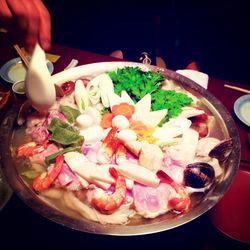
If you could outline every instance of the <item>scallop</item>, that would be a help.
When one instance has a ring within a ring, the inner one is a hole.
[[[126,143],[128,142],[135,141],[136,141],[137,137],[136,133],[133,130],[129,129],[125,129],[121,131],[117,134],[117,138]]]
[[[201,162],[198,162],[187,165],[187,166],[184,171],[184,181],[185,185],[190,187],[197,188],[201,188],[209,186],[215,179],[215,172],[213,167],[207,163]]]
[[[125,116],[121,115],[116,115],[112,120],[112,126],[118,128],[118,130],[121,130],[129,128],[129,122],[127,118]]]

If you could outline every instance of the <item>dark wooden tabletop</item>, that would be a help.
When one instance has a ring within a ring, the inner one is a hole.
[[[160,233],[148,235],[124,237],[97,235],[85,233],[73,230],[57,224],[45,218],[28,208],[14,193],[11,198],[0,214],[0,249],[50,249],[54,248],[59,249],[127,249],[131,248],[150,249],[202,249],[206,250],[213,249],[249,249],[249,245],[244,244],[225,235],[216,228],[211,221],[210,213],[208,212],[191,222],[175,229]],[[250,162],[250,149],[246,139],[250,131],[233,114],[233,105],[236,99],[242,95],[242,93],[224,88],[225,80],[209,79],[209,86],[208,90],[216,96],[225,106],[232,115],[240,135],[242,154],[242,160]],[[59,60],[54,63],[54,73],[59,72],[65,68],[73,58],[77,59],[80,65],[94,62],[113,61],[118,60],[107,55],[102,55],[58,45],[53,45],[50,52],[61,56]],[[4,35],[0,34],[0,67],[7,61],[18,56],[9,43]],[[7,91],[11,89],[10,84],[6,83],[0,78],[0,91]],[[13,98],[11,97],[5,111],[1,110],[1,119],[9,106],[13,104]],[[231,83],[234,85],[240,86],[239,84]]]

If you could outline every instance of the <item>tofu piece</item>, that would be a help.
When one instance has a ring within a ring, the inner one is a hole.
[[[159,185],[159,181],[161,181],[157,178],[156,174],[149,170],[139,165],[131,163],[125,162],[123,162],[119,164],[117,168],[120,173],[123,174],[130,179],[138,182],[145,185],[152,187],[156,187]]]

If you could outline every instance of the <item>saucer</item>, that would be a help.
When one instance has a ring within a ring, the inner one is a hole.
[[[15,82],[25,80],[26,70],[26,69],[20,57],[16,57],[18,58],[14,58],[7,62],[1,67],[0,71],[0,75],[5,81],[10,83],[12,84]],[[50,73],[52,73],[54,69],[52,62],[51,63],[48,59],[47,61],[47,66]]]
[[[246,125],[250,127],[250,94],[248,95],[244,95],[237,99],[234,104],[234,111],[236,115],[241,121],[242,122]]]

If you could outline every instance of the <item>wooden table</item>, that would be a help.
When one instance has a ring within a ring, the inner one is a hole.
[[[8,249],[36,249],[38,245],[41,248],[50,249],[54,248],[59,249],[72,249],[76,248],[81,249],[128,249],[138,247],[141,249],[190,249],[243,249],[249,247],[248,246],[230,238],[221,233],[212,225],[209,213],[204,214],[197,219],[187,224],[170,231],[149,235],[140,236],[122,237],[96,235],[84,233],[72,230],[52,222],[34,212],[28,207],[14,194],[0,214],[0,246],[8,246]],[[64,69],[73,58],[77,59],[80,65],[94,62],[113,61],[118,60],[106,55],[102,55],[57,45],[52,46],[51,53],[61,55],[60,59],[54,64],[54,73],[59,72]],[[223,87],[225,81],[210,78],[209,83],[209,90],[220,100],[233,115],[232,109],[235,100],[243,94]],[[246,143],[246,139],[249,129],[245,127],[233,116],[241,138],[242,154],[242,160],[250,162],[250,150]],[[0,34],[0,67],[7,61],[17,56],[13,48],[9,45],[7,40]],[[0,78],[0,91],[6,91],[10,89],[10,85],[5,83]],[[10,99],[9,105],[12,105],[13,99]]]

